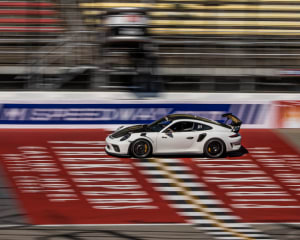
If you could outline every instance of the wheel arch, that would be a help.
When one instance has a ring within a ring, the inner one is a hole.
[[[218,137],[212,137],[208,139],[207,139],[204,145],[203,146],[203,152],[205,152],[205,147],[206,149],[207,143],[211,140],[217,140],[221,141],[223,145],[225,148],[225,154],[227,151],[227,145],[223,139]]]
[[[131,142],[128,148],[128,155],[132,155],[131,152],[132,145],[137,141],[140,140],[144,140],[148,142],[150,144],[151,148],[151,154],[153,151],[153,140],[149,138],[141,136],[137,138]]]

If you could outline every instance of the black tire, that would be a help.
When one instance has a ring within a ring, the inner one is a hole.
[[[149,157],[152,153],[152,146],[150,142],[144,139],[139,139],[135,141],[131,144],[130,151],[131,155],[136,158],[145,158]]]
[[[225,154],[226,150],[226,149],[225,145],[223,141],[219,139],[211,139],[207,141],[204,147],[204,152],[207,157],[212,158],[217,158],[221,157]]]

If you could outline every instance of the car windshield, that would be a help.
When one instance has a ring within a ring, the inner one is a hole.
[[[160,119],[148,125],[147,124],[147,129],[150,131],[154,132],[158,132],[160,131],[171,123],[172,121],[167,118],[168,117],[164,117]]]

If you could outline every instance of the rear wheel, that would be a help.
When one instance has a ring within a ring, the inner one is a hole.
[[[225,152],[225,145],[223,141],[219,139],[209,139],[205,145],[204,150],[205,155],[210,158],[217,158],[223,156]]]
[[[150,143],[146,140],[143,139],[139,139],[132,143],[131,148],[131,154],[136,158],[146,158],[150,156],[152,152],[152,147]]]

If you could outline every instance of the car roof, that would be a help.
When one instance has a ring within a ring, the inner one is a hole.
[[[190,119],[199,120],[207,122],[215,122],[206,118],[201,117],[189,114],[170,114],[166,116],[169,117],[167,118],[171,120],[186,119]]]
[[[166,116],[169,120],[182,120],[186,119],[191,120],[199,120],[208,123],[218,125],[223,127],[230,128],[228,125],[215,121],[202,117],[189,114],[170,114]]]

